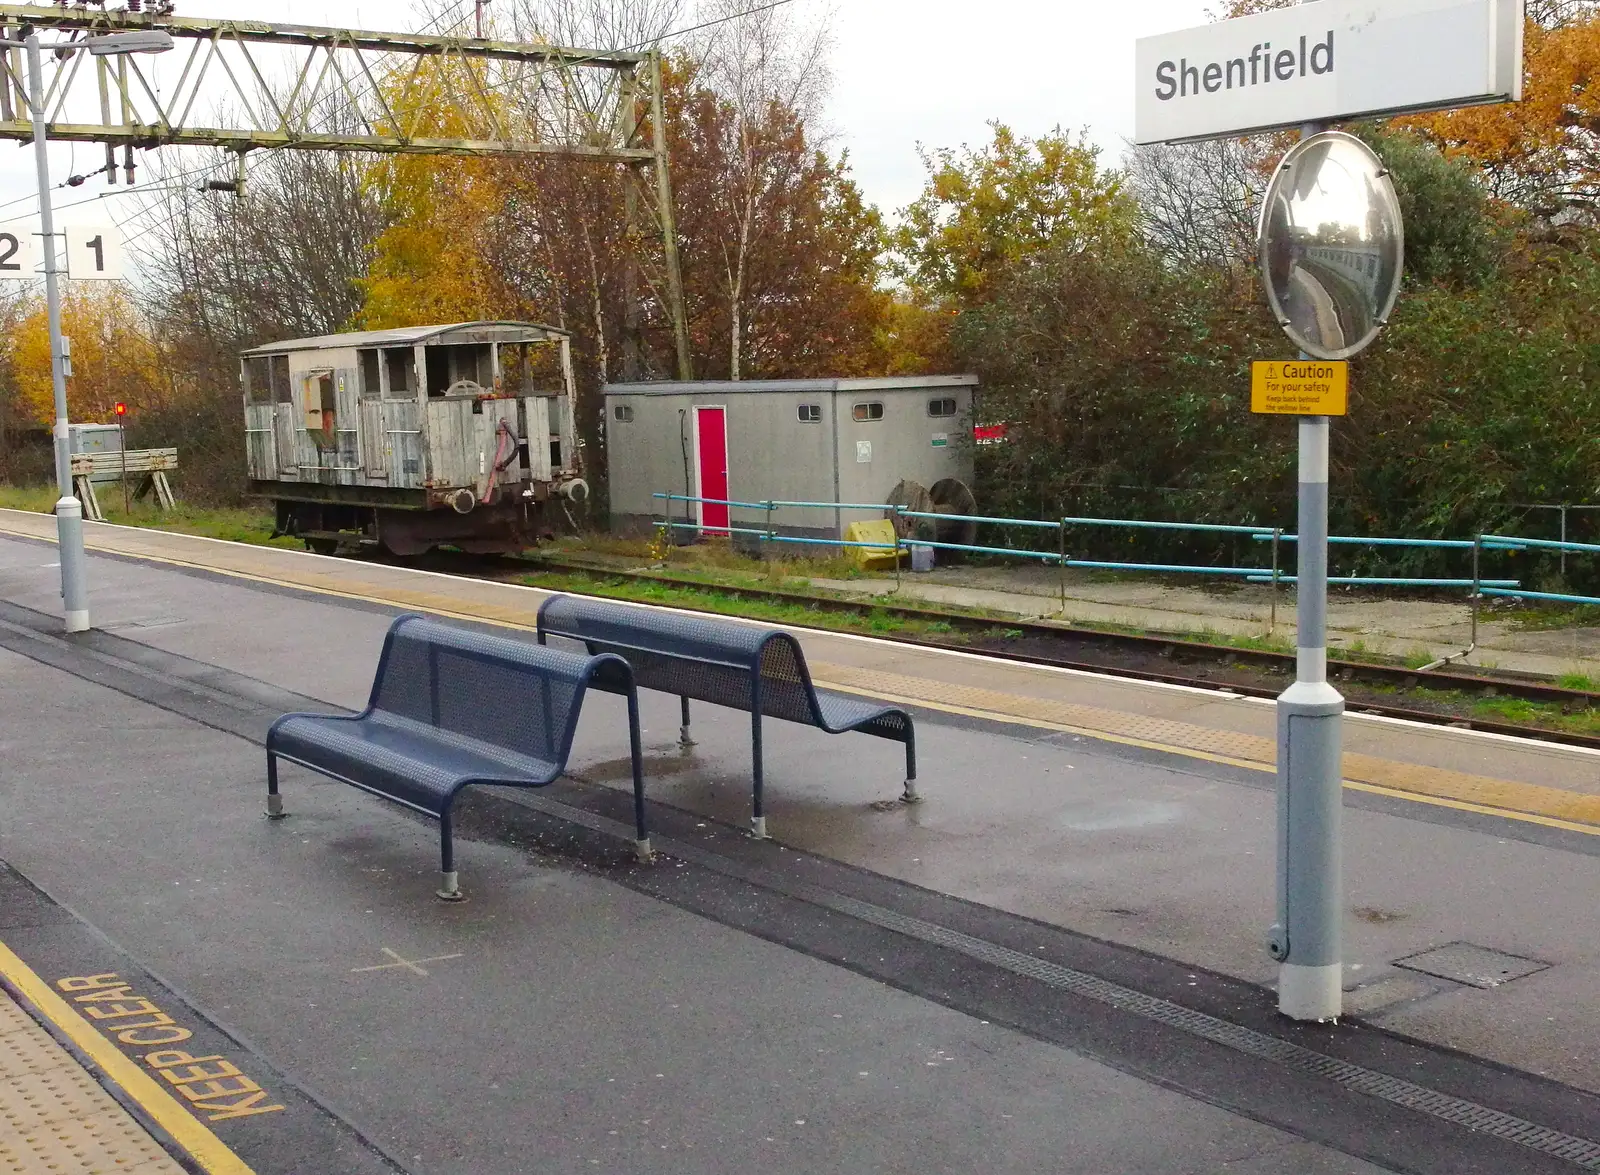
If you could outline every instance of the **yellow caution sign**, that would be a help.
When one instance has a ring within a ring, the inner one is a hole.
[[[1253,363],[1252,412],[1259,414],[1279,414],[1317,416],[1346,416],[1348,411],[1349,363],[1305,360],[1260,362]]]

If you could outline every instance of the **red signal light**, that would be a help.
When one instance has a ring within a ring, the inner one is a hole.
[[[115,415],[120,418],[126,416],[128,412],[128,408],[125,402],[117,402],[114,406]]]

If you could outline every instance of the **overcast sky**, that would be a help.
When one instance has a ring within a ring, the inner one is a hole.
[[[923,173],[916,146],[978,145],[988,137],[987,122],[998,118],[1026,135],[1085,128],[1115,161],[1133,130],[1133,52],[1136,38],[1204,23],[1216,0],[982,0],[799,0],[833,7],[833,88],[827,121],[837,146],[849,148],[856,175],[870,201],[891,212],[917,196]],[[388,29],[411,26],[407,0],[273,0],[178,0],[179,15],[269,18],[281,22]],[[0,144],[0,206],[33,191],[32,148]],[[94,201],[104,182],[98,179],[83,188],[60,193],[58,203],[91,200],[62,214],[63,221],[98,222],[120,201]],[[99,166],[98,148],[54,148],[55,180]],[[0,223],[33,213],[33,203],[0,207]],[[187,166],[168,149],[166,168],[174,172]]]

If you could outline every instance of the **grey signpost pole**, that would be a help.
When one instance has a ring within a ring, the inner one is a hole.
[[[1279,965],[1279,1013],[1298,1021],[1332,1021],[1342,1014],[1343,953],[1342,948],[1342,724],[1345,700],[1327,680],[1327,630],[1330,418],[1321,416],[1299,419],[1299,463],[1296,681],[1278,701],[1278,916],[1268,945]],[[1310,123],[1301,137],[1320,134],[1322,126]]]
[[[73,633],[89,630],[90,621],[83,536],[82,507],[73,494],[66,386],[67,352],[63,338],[60,288],[51,194],[41,48],[37,32],[26,37],[34,141],[37,164],[55,411],[54,440],[59,499],[55,508],[66,632]]]
[[[1321,130],[1328,122],[1523,100],[1525,0],[1432,0],[1426,5],[1381,6],[1358,0],[1302,0],[1296,4],[1138,41],[1135,141],[1142,145],[1200,141],[1303,127],[1302,143],[1284,158],[1263,200],[1258,262],[1269,305],[1301,354],[1301,364],[1257,363],[1252,374],[1252,411],[1267,414],[1322,412],[1299,418],[1298,659],[1296,680],[1278,703],[1277,919],[1268,942],[1279,965],[1279,1008],[1284,1015],[1300,1021],[1330,1021],[1342,1014],[1343,928],[1341,729],[1345,705],[1326,674],[1330,414],[1348,412],[1348,361],[1379,338],[1399,297],[1404,266],[1404,226],[1398,196],[1381,159],[1355,136]],[[1433,73],[1422,79],[1402,65],[1425,44]]]

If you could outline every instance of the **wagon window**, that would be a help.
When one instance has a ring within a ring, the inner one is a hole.
[[[614,418],[619,422],[627,423],[634,421],[634,410],[632,406],[626,405],[617,405],[614,409]]]
[[[414,355],[410,348],[391,348],[382,352],[388,379],[388,396],[392,399],[414,399],[413,369]]]
[[[856,404],[853,408],[853,419],[858,422],[879,421],[884,418],[884,405],[881,401]]]
[[[271,384],[275,401],[282,404],[287,404],[293,401],[288,357],[283,355],[270,357],[271,373]]]
[[[272,403],[271,366],[269,359],[265,357],[251,357],[246,364],[246,385],[247,399],[250,404],[261,405]]]
[[[337,443],[338,423],[334,372],[328,370],[318,370],[305,374],[305,400],[304,409],[305,427],[313,442],[320,448],[332,447]]]
[[[378,350],[363,350],[358,352],[360,368],[360,394],[362,399],[376,399],[381,397],[380,357]]]
[[[798,418],[800,422],[809,423],[820,423],[822,419],[822,410],[820,405],[810,404],[803,404],[798,407]]]
[[[957,410],[957,402],[955,398],[946,397],[930,399],[928,408],[929,416],[939,418],[956,416]]]

